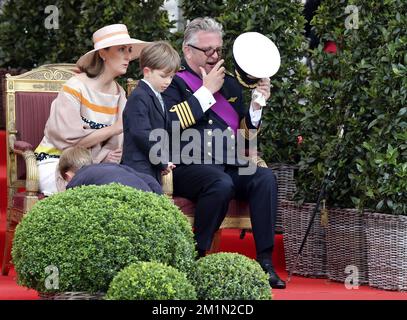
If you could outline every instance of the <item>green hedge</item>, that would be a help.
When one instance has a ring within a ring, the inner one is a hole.
[[[322,178],[328,167],[332,167],[334,171],[328,194],[328,201],[334,206],[366,208],[386,213],[407,214],[407,110],[406,106],[407,90],[407,31],[405,27],[407,20],[407,2],[401,0],[377,1],[338,1],[328,0],[323,2],[313,20],[316,32],[322,40],[320,47],[313,52],[315,66],[311,78],[309,104],[303,113],[304,140],[300,174],[298,182],[299,198],[306,201],[315,201]],[[345,20],[351,15],[345,11],[348,5],[358,6],[359,29],[346,28]],[[323,44],[327,41],[334,41],[338,48],[337,54],[328,54],[323,51]],[[345,127],[345,134],[342,142],[337,139],[337,127],[343,123]],[[337,152],[337,157],[330,157]]]
[[[198,260],[196,264],[196,270],[191,276],[196,289],[198,299],[207,300],[271,300],[271,289],[269,284],[267,275],[256,261],[242,255],[235,253],[217,253],[208,255]]]
[[[139,261],[153,261],[162,262],[175,267],[181,271],[190,271],[193,267],[196,255],[192,229],[186,218],[172,202],[165,197],[116,184],[101,186],[86,186],[72,189],[54,195],[38,202],[17,227],[13,244],[12,256],[18,277],[18,283],[42,292],[85,291],[94,292],[107,290],[109,284],[118,271],[132,263]],[[59,288],[46,288],[46,279],[51,275],[45,271],[48,266],[58,267],[59,277]]]
[[[185,20],[193,20],[194,18],[207,16],[212,17],[216,17],[222,13],[223,11],[227,9],[228,3],[230,1],[216,0],[205,0],[199,1],[187,0],[183,0],[180,5],[182,9]]]
[[[194,287],[187,278],[186,274],[172,267],[161,263],[153,262],[140,262],[128,266],[117,274],[112,281],[107,292],[106,300],[196,300],[196,293]]]

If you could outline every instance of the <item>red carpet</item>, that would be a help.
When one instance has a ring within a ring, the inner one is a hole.
[[[345,288],[344,284],[330,281],[325,279],[314,279],[299,277],[293,277],[285,290],[273,290],[273,299],[280,300],[407,300],[407,293],[384,291],[371,288],[366,286],[362,286],[354,290],[349,290]],[[255,258],[255,248],[252,234],[248,231],[244,239],[240,239],[240,230],[223,230],[220,245],[220,251],[238,252],[252,258]],[[3,257],[6,215],[6,157],[5,132],[0,130],[0,265]],[[27,300],[38,299],[38,294],[34,291],[21,287],[16,284],[16,275],[13,268],[8,277],[0,276],[0,300]],[[277,271],[284,280],[288,277],[285,269],[283,239],[283,235],[277,235],[273,257],[273,262]]]
[[[3,258],[4,243],[6,224],[7,193],[6,158],[6,147],[5,132],[0,130],[0,265]],[[38,294],[34,291],[18,286],[15,279],[16,275],[13,269],[7,277],[0,275],[0,300],[25,300],[38,299]]]
[[[6,188],[7,184],[6,169],[6,145],[5,132],[0,130],[0,260],[1,262],[3,257],[4,243],[4,237],[6,217],[5,213],[7,205],[6,200],[7,202],[7,192]]]
[[[360,286],[358,289],[348,290],[343,283],[335,282],[325,279],[315,279],[296,276],[293,276],[287,286],[286,290],[273,290],[273,299],[278,300],[407,300],[407,292],[396,292],[380,290],[366,286]],[[223,230],[220,247],[220,251],[227,251],[238,252],[252,258],[255,258],[254,243],[252,233],[247,233],[243,240],[239,239],[240,230]],[[275,241],[275,249],[273,253],[273,263],[278,273],[282,279],[286,280],[288,276],[285,267],[283,240],[283,235],[277,235]]]

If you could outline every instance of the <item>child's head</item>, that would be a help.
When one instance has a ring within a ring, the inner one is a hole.
[[[150,83],[156,91],[163,92],[170,84],[174,75],[180,69],[180,56],[172,46],[168,42],[162,41],[156,41],[142,49],[139,59],[140,63],[140,69],[143,71],[144,79]]]
[[[69,182],[73,177],[79,169],[80,169],[84,166],[92,164],[92,159],[91,152],[87,149],[83,147],[79,146],[75,146],[66,149],[62,152],[59,163],[58,168],[60,174],[65,180]]]

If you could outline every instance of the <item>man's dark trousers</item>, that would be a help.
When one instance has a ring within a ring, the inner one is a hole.
[[[233,166],[210,164],[193,164],[191,165],[180,165],[173,171],[174,181],[174,195],[184,197],[196,202],[194,227],[198,250],[209,250],[214,234],[219,228],[227,212],[229,203],[232,198],[248,201],[253,234],[257,253],[274,246],[274,228],[276,220],[277,206],[277,180],[271,169],[258,167],[253,175],[239,175],[238,167]]]

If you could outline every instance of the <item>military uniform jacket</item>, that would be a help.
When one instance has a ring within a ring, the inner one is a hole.
[[[205,113],[198,100],[193,94],[194,93],[181,77],[175,75],[171,84],[162,94],[165,104],[168,109],[172,127],[171,149],[172,161],[177,164],[206,163],[226,164],[238,166],[246,166],[248,162],[237,155],[244,153],[248,140],[252,140],[257,135],[257,128],[252,125],[248,108],[244,106],[243,99],[242,88],[234,77],[230,74],[226,74],[223,85],[220,92],[223,96],[231,105],[238,115],[239,119],[240,129],[236,134],[228,125],[225,121],[209,108]],[[184,72],[188,71],[199,77],[195,72],[190,69],[188,65],[184,62],[179,72]]]

